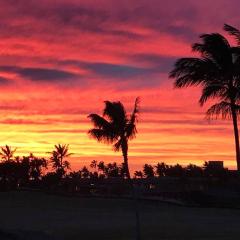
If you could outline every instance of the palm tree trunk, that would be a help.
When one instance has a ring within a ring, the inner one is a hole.
[[[136,240],[141,240],[140,220],[139,207],[139,201],[136,190],[134,186],[133,182],[131,178],[128,163],[128,146],[127,141],[124,141],[124,144],[122,144],[122,152],[124,160],[124,164],[126,175],[127,178],[131,187],[134,201],[135,203],[135,210],[136,228]]]
[[[129,168],[128,163],[128,145],[127,140],[123,139],[125,140],[122,140],[122,146],[121,146],[123,158],[124,160],[124,166],[127,179],[130,181],[131,179]]]
[[[235,103],[232,103],[231,106],[232,117],[234,129],[235,144],[236,152],[237,169],[240,173],[240,154],[239,137],[238,126],[237,119],[237,115],[235,107]]]
[[[128,156],[127,152],[123,152],[124,163],[125,173],[128,180],[132,180],[131,179],[128,163]]]

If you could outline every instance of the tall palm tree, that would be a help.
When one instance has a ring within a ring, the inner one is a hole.
[[[140,224],[139,209],[138,202],[136,194],[135,189],[131,180],[128,162],[128,141],[136,137],[137,130],[136,125],[138,117],[139,109],[139,98],[136,98],[133,111],[130,115],[127,114],[125,109],[123,105],[120,101],[116,102],[105,101],[105,107],[102,116],[95,114],[91,114],[87,117],[93,122],[94,128],[88,131],[89,135],[101,142],[109,144],[113,144],[114,151],[121,151],[123,156],[124,168],[125,175],[132,187],[134,199],[135,199],[135,206],[136,228],[136,240],[141,240],[140,228]]]
[[[201,42],[192,45],[192,50],[200,55],[199,57],[182,58],[176,61],[174,68],[168,76],[175,79],[175,87],[180,88],[192,86],[201,86],[202,91],[199,102],[202,107],[209,99],[215,99],[219,101],[211,106],[206,113],[209,118],[218,117],[219,115],[223,118],[232,118],[234,130],[236,153],[237,168],[240,172],[240,160],[239,139],[237,119],[237,116],[239,112],[240,96],[240,46],[232,47],[224,36],[218,33],[213,33],[209,34],[204,34],[200,36]],[[238,30],[228,25],[224,25],[224,30],[233,35],[240,40],[240,35]]]
[[[58,173],[62,175],[63,175],[67,172],[65,171],[70,168],[70,163],[64,159],[68,157],[73,154],[71,153],[69,153],[69,145],[65,144],[61,145],[62,144],[58,144],[53,147],[55,148],[51,153],[50,161],[52,162],[52,166],[56,171]]]
[[[136,137],[137,130],[136,127],[137,119],[139,111],[139,98],[136,98],[132,115],[128,116],[125,109],[123,105],[120,101],[116,102],[105,101],[105,107],[103,111],[103,116],[96,114],[90,114],[88,117],[94,125],[93,129],[89,130],[89,135],[96,139],[100,142],[103,142],[109,144],[113,144],[114,151],[121,151],[123,156],[126,178],[131,179],[130,174],[128,162],[128,141]]]
[[[3,147],[1,147],[0,154],[1,155],[3,160],[8,161],[9,161],[13,160],[14,154],[15,153],[17,149],[16,148],[14,149],[11,148],[11,146],[6,145]]]

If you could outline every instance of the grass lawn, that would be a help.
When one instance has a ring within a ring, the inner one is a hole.
[[[53,239],[63,240],[90,240],[94,239],[107,240],[133,240],[135,223],[134,214],[134,203],[128,200],[104,199],[73,198],[50,195],[36,192],[9,192],[5,193],[0,193],[0,239],[41,240]],[[240,210],[228,209],[200,208],[189,208],[154,202],[140,203],[141,213],[142,240],[165,240],[170,239],[213,240],[238,239],[240,235]]]

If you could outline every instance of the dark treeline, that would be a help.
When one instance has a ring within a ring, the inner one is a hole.
[[[81,191],[81,186],[85,189],[94,185],[92,184],[117,182],[124,185],[127,181],[127,177],[125,173],[124,163],[118,164],[115,162],[109,163],[94,160],[87,166],[83,166],[79,171],[71,171],[70,164],[66,159],[71,155],[68,145],[60,145],[55,145],[54,151],[50,152],[48,158],[37,157],[32,154],[22,157],[14,156],[16,150],[7,145],[1,148],[0,177],[0,190],[8,190],[30,188],[50,190],[75,191]],[[162,162],[155,165],[144,164],[142,171],[135,171],[133,178],[139,181],[146,179],[157,179],[176,178],[180,179],[189,178],[215,178],[222,180],[232,175],[232,172],[220,165],[212,164],[207,162],[201,167],[191,164],[185,167],[178,164],[174,165],[168,165]]]
[[[135,178],[159,178],[166,177],[187,178],[194,178],[209,177],[207,178],[214,177],[221,178],[226,177],[229,173],[228,169],[224,168],[220,165],[215,165],[207,162],[206,161],[202,167],[193,164],[189,164],[189,165],[185,167],[179,164],[173,165],[168,165],[163,162],[161,163],[157,163],[156,165],[144,164],[143,169],[142,171],[136,171],[134,174]]]

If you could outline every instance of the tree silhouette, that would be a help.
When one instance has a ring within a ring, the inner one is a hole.
[[[57,174],[58,174],[61,176],[62,176],[66,173],[67,169],[70,169],[70,163],[66,160],[64,160],[65,158],[70,156],[71,155],[73,154],[69,153],[69,145],[63,144],[64,145],[59,144],[54,146],[55,148],[51,153],[50,161],[52,164],[53,169],[55,169]]]
[[[105,169],[106,167],[104,162],[102,161],[100,161],[97,165],[98,171],[100,174],[98,175],[102,178],[103,178],[107,177],[105,175]]]
[[[186,168],[186,176],[193,177],[201,177],[203,176],[203,172],[202,168],[198,166],[193,164],[189,164]]]
[[[141,171],[135,171],[134,176],[135,178],[139,178],[142,179],[143,177],[143,172]]]
[[[40,179],[42,175],[44,169],[47,169],[47,164],[48,166],[47,160],[44,158],[39,158],[35,156],[34,156],[31,152],[29,156],[28,156],[30,168],[29,170],[29,174],[30,178],[36,181]]]
[[[175,79],[175,87],[180,88],[192,86],[202,86],[202,92],[199,101],[201,106],[211,99],[217,99],[219,101],[208,109],[206,113],[209,119],[216,115],[216,119],[220,115],[224,118],[228,117],[232,118],[234,129],[236,152],[237,169],[240,171],[240,159],[239,138],[237,120],[237,115],[240,110],[239,104],[240,100],[240,47],[232,47],[226,38],[220,34],[216,33],[209,34],[200,35],[201,43],[196,43],[192,45],[192,51],[199,53],[200,57],[182,58],[176,61],[174,69],[170,72],[169,77]],[[238,30],[226,24],[224,28],[227,32],[236,37],[239,41],[240,35]]]
[[[148,164],[144,164],[143,169],[144,176],[147,178],[153,178],[154,176],[154,167],[152,165]]]
[[[6,145],[3,147],[1,147],[1,150],[0,155],[2,156],[2,160],[8,161],[12,161],[14,156],[15,151],[16,153],[16,148],[14,149],[13,150],[10,146]]]
[[[90,175],[90,173],[87,167],[86,166],[82,166],[84,167],[80,170],[81,174],[81,177],[85,178],[85,179],[89,177]]]
[[[185,176],[185,170],[181,165],[177,164],[175,165],[171,166],[173,165],[171,165],[168,167],[166,175],[172,177],[181,177]]]
[[[117,164],[118,163],[115,162],[107,164],[105,171],[105,175],[106,174],[108,178],[115,177],[123,177],[124,175],[124,171],[122,171],[122,166]]]
[[[92,160],[90,166],[92,168],[96,170],[97,166],[97,161],[96,160]]]
[[[103,111],[103,116],[99,116],[98,114],[91,114],[88,116],[94,125],[93,129],[89,130],[89,135],[96,139],[100,142],[103,142],[109,144],[113,144],[114,151],[122,151],[124,162],[125,173],[127,178],[130,179],[130,173],[128,163],[128,142],[135,137],[137,132],[136,127],[137,118],[139,111],[139,98],[136,98],[133,113],[129,116],[128,116],[124,107],[121,102],[115,102],[105,101],[105,107]]]
[[[114,151],[122,151],[123,158],[124,162],[124,171],[128,180],[131,185],[133,190],[133,194],[136,202],[135,206],[136,222],[136,239],[140,240],[140,223],[139,214],[138,203],[134,187],[131,178],[128,163],[128,141],[136,137],[137,130],[136,127],[137,119],[139,111],[139,98],[136,98],[133,111],[130,116],[127,114],[125,109],[123,105],[120,101],[116,102],[105,101],[105,107],[102,116],[95,114],[91,114],[87,117],[93,122],[94,128],[88,131],[89,135],[101,142],[109,144],[113,144]]]
[[[167,175],[167,171],[169,168],[169,166],[163,162],[159,163],[157,163],[156,167],[155,165],[156,171],[156,175],[157,173],[158,177],[163,177]]]

